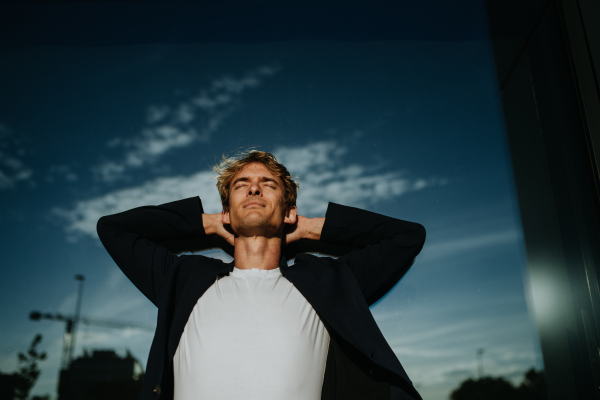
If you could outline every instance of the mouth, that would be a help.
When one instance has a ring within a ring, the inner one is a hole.
[[[243,208],[253,207],[254,206],[261,207],[265,207],[265,204],[261,202],[253,200],[248,202],[243,205]]]

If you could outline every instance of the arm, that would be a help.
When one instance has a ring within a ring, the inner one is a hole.
[[[319,233],[319,242],[311,244],[300,244],[307,238],[307,234],[300,234],[296,246],[312,247],[320,252],[337,255],[341,255],[340,259],[351,269],[369,305],[373,304],[392,288],[408,270],[421,250],[425,240],[425,228],[419,224],[389,217],[352,207],[330,203]],[[314,228],[317,221],[322,219],[313,219],[312,227]]]
[[[206,235],[205,226],[213,233],[214,225],[211,221],[211,216],[203,213],[202,205],[198,196],[156,206],[145,206],[100,218],[97,224],[97,230],[99,238],[115,262],[140,291],[154,303],[162,283],[164,275],[180,261],[176,254],[188,251],[198,251],[212,248],[229,246],[226,240],[216,235]]]
[[[221,248],[229,253],[233,258],[233,247],[235,243],[233,233],[231,233],[230,229],[225,227],[222,221],[222,213],[218,213],[216,214],[202,214],[202,221],[206,236],[207,235],[216,235],[224,240],[219,243],[215,242],[214,244],[218,244],[217,248]],[[231,247],[231,249],[227,245],[228,243]]]
[[[283,251],[284,256],[288,259],[294,258],[301,253],[317,253],[328,256],[338,257],[357,249],[349,245],[328,243],[320,240],[323,227],[326,221],[325,217],[308,218],[298,215],[298,220],[297,224],[286,227],[284,232],[285,244]]]
[[[298,214],[296,224],[288,227],[284,232],[286,245],[288,245],[299,240],[309,240],[316,241],[320,240],[321,232],[326,218],[307,218]]]

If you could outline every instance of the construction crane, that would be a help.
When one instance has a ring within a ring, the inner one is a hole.
[[[125,328],[153,331],[154,327],[142,325],[134,325],[130,323],[118,321],[93,319],[80,316],[81,303],[83,290],[83,283],[85,279],[83,275],[75,275],[75,280],[79,281],[78,293],[75,311],[75,315],[67,316],[57,313],[42,313],[38,311],[32,311],[29,316],[31,320],[38,321],[42,319],[47,319],[66,323],[65,332],[63,342],[63,347],[61,363],[61,370],[67,370],[71,362],[74,353],[77,325],[80,323],[87,325],[112,328],[127,329]]]

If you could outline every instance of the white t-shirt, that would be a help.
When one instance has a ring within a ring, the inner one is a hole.
[[[232,273],[216,281],[197,302],[187,322],[174,357],[174,400],[320,400],[329,343],[329,334],[313,308],[296,288],[281,273],[279,268],[271,270],[243,270],[234,267]]]

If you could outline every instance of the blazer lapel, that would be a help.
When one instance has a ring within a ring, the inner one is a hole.
[[[354,277],[346,265],[336,259],[299,254],[294,265],[283,267],[282,273],[301,293],[313,307],[340,337],[374,363],[388,370],[407,382],[411,382],[409,378],[379,329],[373,317]]]

